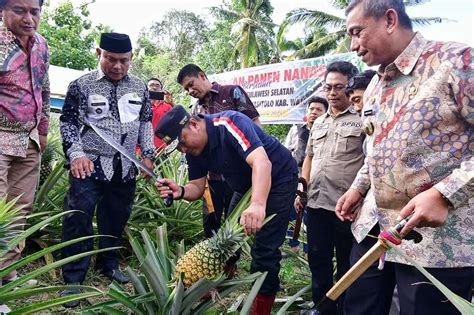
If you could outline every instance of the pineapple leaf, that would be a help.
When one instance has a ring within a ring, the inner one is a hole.
[[[181,274],[178,280],[177,284],[175,288],[175,294],[170,314],[173,315],[179,315],[182,305],[184,293],[183,275]]]
[[[303,288],[290,298],[281,308],[278,312],[277,315],[282,315],[286,314],[286,310],[301,296],[307,292],[311,290],[311,283]]]
[[[191,312],[191,308],[199,301],[204,294],[213,289],[225,281],[226,277],[225,275],[221,274],[218,278],[214,280],[210,280],[205,278],[201,279],[195,283],[189,288],[185,291],[183,300],[180,314],[188,314]]]
[[[253,301],[257,295],[266,277],[267,273],[268,272],[263,272],[257,279],[252,287],[251,291],[250,291],[247,299],[243,306],[240,314],[245,315],[250,313],[250,309],[253,302]]]
[[[405,254],[403,250],[395,246],[389,242],[385,242],[392,248],[390,250],[394,251],[401,256],[407,260],[441,291],[458,310],[462,314],[474,314],[474,305],[470,303],[466,300],[459,296],[454,293],[432,275],[415,260],[409,256]]]

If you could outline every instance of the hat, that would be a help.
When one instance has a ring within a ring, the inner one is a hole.
[[[190,119],[191,115],[186,111],[184,107],[180,105],[176,105],[163,116],[158,125],[155,131],[155,135],[164,141],[168,145],[180,136],[182,130]]]
[[[349,79],[348,84],[346,90],[347,94],[357,89],[363,89],[365,90],[369,84],[372,78],[376,73],[375,71],[371,70],[367,70]]]
[[[112,33],[101,33],[100,43],[99,47],[109,52],[114,53],[127,53],[132,51],[132,45],[129,36],[125,34],[116,33],[112,32]]]

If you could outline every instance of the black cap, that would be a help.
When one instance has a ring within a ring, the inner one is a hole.
[[[164,141],[168,145],[180,136],[182,130],[190,119],[191,115],[186,111],[184,107],[180,105],[176,105],[163,116],[158,125],[155,131],[155,135]]]
[[[365,90],[369,84],[372,78],[376,73],[374,70],[367,70],[363,72],[356,75],[350,79],[349,80],[347,85],[346,92],[349,93],[357,89],[363,89]]]
[[[112,53],[127,53],[132,51],[132,45],[129,36],[125,34],[115,33],[102,33],[100,40],[100,48]]]

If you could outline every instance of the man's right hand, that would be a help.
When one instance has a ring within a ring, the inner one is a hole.
[[[355,189],[350,188],[349,190],[340,197],[336,205],[335,210],[336,216],[342,221],[346,220],[353,221],[355,217],[357,212],[353,210],[355,206],[362,201],[363,197],[359,191]]]
[[[70,168],[72,176],[78,179],[85,179],[87,175],[89,177],[94,170],[94,165],[92,161],[86,157],[81,157],[72,161],[71,164]]]
[[[300,199],[300,196],[296,196],[294,203],[294,207],[298,214],[299,211],[303,211],[304,210],[304,206]]]
[[[163,198],[167,198],[171,193],[172,195],[174,200],[178,199],[181,195],[181,187],[179,186],[174,182],[170,179],[163,179],[156,182],[156,186],[160,192],[160,197]]]

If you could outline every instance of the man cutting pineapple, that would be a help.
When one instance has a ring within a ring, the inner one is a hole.
[[[290,214],[293,205],[291,201],[295,196],[297,184],[297,166],[289,151],[274,138],[270,136],[243,114],[232,111],[227,111],[216,114],[191,116],[182,106],[176,106],[165,115],[156,129],[156,135],[168,144],[176,140],[178,150],[185,153],[189,169],[189,182],[184,186],[179,186],[168,178],[157,184],[163,198],[172,193],[174,199],[196,200],[201,198],[205,188],[206,176],[209,171],[223,174],[225,180],[233,190],[243,194],[252,186],[252,194],[250,206],[242,213],[240,223],[244,226],[245,234],[255,234],[255,240],[251,253],[252,257],[251,272],[264,271],[268,273],[252,307],[252,314],[270,314],[279,284],[278,274],[280,267],[281,253],[279,248],[284,242]],[[262,227],[264,218],[273,214],[277,215]]]

